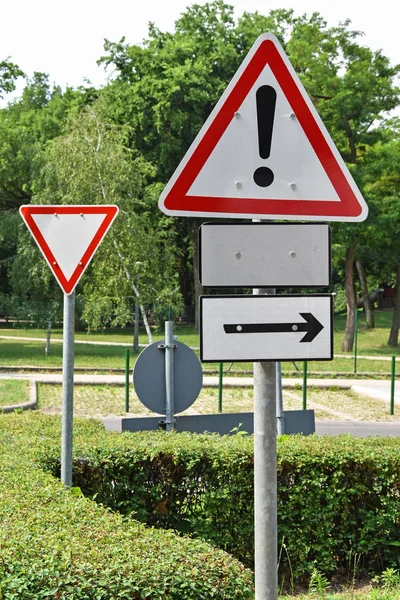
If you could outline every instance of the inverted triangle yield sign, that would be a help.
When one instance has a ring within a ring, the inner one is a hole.
[[[26,205],[20,207],[20,213],[43,255],[64,292],[68,295],[72,293],[118,212],[118,207],[113,205]]]
[[[368,208],[351,175],[276,37],[271,34],[264,34],[258,38],[161,195],[159,202],[160,209],[167,214],[181,216],[201,216],[306,220],[362,221],[367,217]]]

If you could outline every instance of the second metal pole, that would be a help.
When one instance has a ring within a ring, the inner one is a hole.
[[[221,361],[219,364],[219,376],[218,397],[218,412],[222,414],[222,405],[223,385],[223,364]]]
[[[277,434],[282,436],[285,432],[283,403],[282,382],[282,377],[281,362],[276,362],[276,399],[277,421]]]
[[[305,410],[307,409],[307,380],[308,366],[307,361],[303,361],[303,377],[302,396],[303,400],[302,405],[302,409]]]
[[[276,404],[276,364],[272,362],[259,362],[254,364],[254,481],[255,541],[255,600],[277,600],[278,596],[277,549],[277,481]],[[266,293],[276,293],[271,289],[254,290],[255,295],[262,295]]]
[[[61,481],[68,487],[72,487],[72,457],[73,435],[73,397],[74,375],[74,343],[75,291],[68,295],[64,293],[63,337],[63,361],[62,384],[62,431],[61,454]]]
[[[171,431],[174,427],[174,348],[175,348],[173,332],[173,321],[165,321],[165,372],[166,394],[166,431]]]
[[[130,407],[129,397],[130,385],[129,371],[130,365],[130,350],[127,348],[125,352],[125,413],[129,413]]]

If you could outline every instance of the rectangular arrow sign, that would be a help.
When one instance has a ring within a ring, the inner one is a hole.
[[[202,362],[226,362],[316,360],[333,360],[333,334],[332,327],[333,303],[331,294],[316,294],[314,295],[280,295],[262,296],[256,295],[214,296],[201,296],[200,301],[200,358]]]
[[[226,223],[205,223],[199,229],[200,266],[199,271],[200,283],[205,286],[218,287],[318,287],[330,285],[331,275],[331,238],[329,225],[323,224],[274,224],[261,222],[236,224]]]

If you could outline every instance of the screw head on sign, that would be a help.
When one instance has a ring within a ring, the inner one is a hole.
[[[291,183],[290,184],[291,189],[295,190],[297,187],[296,183],[293,182]]]
[[[81,260],[79,263],[79,266],[83,266],[83,262]]]
[[[242,183],[240,181],[236,181],[235,184],[236,188],[238,189],[242,188]]]
[[[293,258],[296,258],[297,255],[296,252],[292,251],[288,254]]]
[[[296,119],[296,117],[295,113],[292,112],[290,115],[290,117],[292,120]]]
[[[241,256],[241,252],[237,251],[239,252],[235,252],[235,257],[238,259],[240,259],[242,255]]]
[[[236,331],[240,331],[239,332],[243,330],[241,329],[243,329],[241,325],[237,325],[236,329],[238,330]]]
[[[54,260],[52,264],[54,265],[52,266],[57,266],[57,262],[55,261]]]
[[[235,118],[240,118],[240,116],[241,116],[239,112],[235,112],[234,114]]]

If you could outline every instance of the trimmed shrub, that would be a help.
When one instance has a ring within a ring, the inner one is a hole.
[[[253,557],[253,439],[249,436],[198,435],[157,432],[134,434],[106,433],[100,424],[88,421],[77,423],[74,440],[74,482],[87,498],[95,498],[96,502],[122,514],[110,516],[139,527],[132,519],[139,520],[151,527],[152,536],[157,534],[156,528],[172,529],[181,533],[189,533],[233,554],[251,568]],[[400,539],[400,446],[398,438],[354,438],[350,436],[283,436],[278,442],[278,528],[281,575],[287,579],[288,573],[298,580],[307,578],[315,568],[327,575],[343,570],[352,574],[361,568],[379,571],[395,559],[396,546],[390,544]],[[60,434],[60,419],[29,415],[17,415],[14,423],[10,417],[1,417],[0,427],[7,423],[7,434],[14,439],[24,440],[29,448],[29,463],[59,476]],[[246,570],[235,575],[238,580],[248,582]],[[247,594],[247,583],[236,587]]]
[[[49,473],[41,470],[42,458],[48,452],[55,457],[60,451],[60,419],[36,414],[12,415],[0,416],[0,447],[2,459],[0,466],[0,599],[37,600],[47,597],[56,599],[67,598],[83,600],[142,599],[246,599],[253,598],[252,574],[232,557],[202,541],[176,535],[172,532],[149,528],[138,522],[119,515],[83,496],[78,488],[67,489]],[[76,437],[93,444],[107,435],[96,422],[77,421],[75,425]]]
[[[74,479],[85,495],[123,514],[130,515],[151,526],[169,528],[200,537],[233,554],[249,567],[253,567],[253,437],[179,434],[166,434],[162,432],[147,432],[139,434],[101,434],[76,449]],[[296,578],[303,578],[317,568],[328,575],[343,569],[351,573],[354,568],[379,569],[390,562],[394,554],[390,542],[400,540],[400,446],[397,438],[354,438],[350,436],[285,436],[278,441],[278,529],[282,573],[290,569]],[[59,469],[58,455],[48,455],[40,460],[56,475]]]

